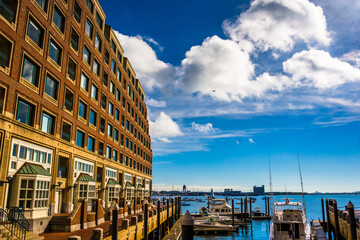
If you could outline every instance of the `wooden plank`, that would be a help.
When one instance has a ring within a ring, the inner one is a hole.
[[[317,238],[319,240],[327,240],[326,234],[325,233],[319,221],[313,221],[313,223],[312,227],[313,233]]]

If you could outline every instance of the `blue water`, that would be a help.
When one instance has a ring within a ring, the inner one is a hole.
[[[338,209],[344,209],[350,200],[354,205],[356,209],[360,209],[360,195],[349,195],[346,194],[342,195],[305,195],[305,203],[308,222],[312,219],[317,220],[322,218],[321,198],[336,199],[338,205]],[[253,221],[251,225],[244,229],[240,229],[238,233],[233,233],[229,235],[205,236],[195,236],[195,240],[207,239],[230,240],[230,239],[234,240],[263,239],[269,239],[269,235],[270,221]],[[191,198],[199,198],[205,201],[204,202],[194,202],[190,201],[186,202],[192,204],[189,206],[181,206],[182,213],[185,213],[187,209],[192,213],[197,213],[202,206],[207,206],[207,202],[205,200],[205,197],[197,197],[188,197]],[[265,211],[265,203],[263,199],[261,199],[265,196],[258,196],[252,198],[256,198],[256,202],[252,204],[252,208],[259,207],[261,208],[261,211]],[[300,195],[288,196],[293,201],[302,201],[302,196]],[[272,201],[284,201],[285,196],[274,196]],[[240,203],[240,197],[234,197],[235,209],[241,206],[235,203]],[[216,198],[224,198],[226,197],[220,196],[216,196]],[[229,197],[229,202],[231,205],[231,197]]]

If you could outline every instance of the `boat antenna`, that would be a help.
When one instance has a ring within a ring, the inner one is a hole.
[[[306,213],[305,200],[304,193],[303,184],[302,175],[300,163],[299,156],[298,152],[297,154],[298,164],[300,176],[301,184],[302,195],[303,201],[303,205],[305,217],[306,217]]]
[[[270,190],[271,204],[273,208],[273,196],[272,181],[271,168],[271,164],[270,155],[269,153],[269,176],[270,186]]]

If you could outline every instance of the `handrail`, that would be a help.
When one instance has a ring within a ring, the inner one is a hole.
[[[11,236],[15,236],[17,239],[21,240],[25,240],[26,238],[26,233],[27,231],[23,225],[13,217],[6,211],[4,209],[0,209],[0,225],[3,225],[11,234]]]
[[[21,224],[23,225],[26,231],[29,231],[30,227],[30,224],[26,218],[25,219],[24,212],[24,208],[14,207],[12,207],[7,210],[7,211],[11,216]]]

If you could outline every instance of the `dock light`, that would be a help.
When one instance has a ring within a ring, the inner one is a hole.
[[[5,182],[6,183],[11,183],[13,179],[13,176],[9,176],[5,179],[7,179],[7,181],[0,181],[0,186],[3,186]]]
[[[57,184],[53,184],[53,188],[60,187],[61,186],[63,182],[62,181],[58,181]]]

